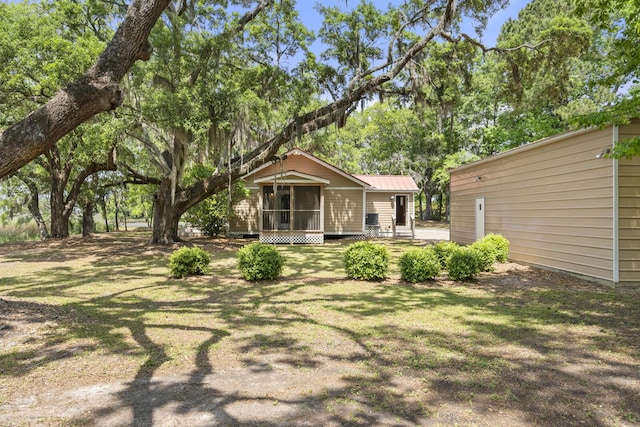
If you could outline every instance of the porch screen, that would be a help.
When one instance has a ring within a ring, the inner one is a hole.
[[[294,230],[318,231],[321,230],[320,223],[320,187],[316,186],[294,186],[294,210],[293,214],[294,222]]]
[[[275,192],[273,186],[263,186],[263,230],[290,230],[291,209],[290,205],[291,195],[290,186],[278,186]]]

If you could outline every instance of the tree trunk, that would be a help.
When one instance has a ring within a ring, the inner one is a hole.
[[[422,198],[424,194],[424,190],[420,192],[418,196],[419,208],[419,216],[420,220],[424,220],[424,218],[423,203]]]
[[[70,176],[73,166],[68,157],[64,163],[56,146],[48,154],[49,163],[47,168],[50,175],[51,185],[51,195],[50,199],[51,211],[51,237],[56,238],[67,238],[69,235],[69,219],[77,202],[81,192],[81,188],[89,177],[96,173],[101,171],[116,170],[115,157],[115,144],[111,151],[108,153],[106,163],[101,163],[91,162],[87,167],[80,171],[76,177],[71,181],[71,187],[68,192],[66,191],[70,182]]]
[[[99,200],[100,208],[101,206],[101,211],[103,218],[105,222],[105,230],[108,234],[110,232],[108,220],[108,216],[106,204],[106,200],[104,194],[102,194]]]
[[[115,230],[116,232],[120,231],[119,224],[119,206],[118,199],[117,195],[114,196],[115,214]]]
[[[45,240],[49,238],[49,234],[39,206],[39,193],[37,185],[35,182],[20,173],[16,173],[16,177],[21,180],[27,185],[30,194],[28,208],[38,228],[40,240]]]
[[[64,188],[67,181],[66,177],[61,177],[59,172],[55,170],[51,170],[51,186],[50,201],[51,219],[50,234],[52,238],[67,238],[69,235],[69,219],[71,210],[66,211],[64,196]]]
[[[444,193],[444,197],[446,198],[446,202],[445,219],[448,223],[450,220],[450,199],[449,195],[450,191],[448,187],[447,187]]]
[[[431,220],[432,218],[432,196],[429,192],[425,191],[425,220]]]
[[[92,201],[86,203],[83,207],[82,228],[82,233],[83,237],[90,237],[93,233],[95,229],[94,218],[93,220],[94,205]]]
[[[31,200],[29,205],[29,209],[37,225],[39,233],[39,238],[44,241],[50,237],[44,220],[40,211],[39,206],[38,197],[36,194],[36,198]]]
[[[171,203],[172,186],[171,181],[168,177],[159,186],[155,198],[153,217],[153,224],[151,244],[169,244],[180,241],[178,234],[178,222],[184,211],[180,209],[174,204]]]
[[[51,226],[51,232],[50,236],[53,238],[60,238],[60,239],[69,237],[69,216],[59,213],[54,216],[52,211]]]

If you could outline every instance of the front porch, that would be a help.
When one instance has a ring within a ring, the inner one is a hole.
[[[254,181],[261,185],[262,201],[261,205],[259,234],[261,242],[275,244],[320,244],[324,242],[324,217],[323,213],[324,199],[323,187],[330,181],[312,175],[289,171],[279,176],[269,176]]]

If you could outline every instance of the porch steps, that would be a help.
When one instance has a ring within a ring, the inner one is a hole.
[[[395,238],[406,239],[413,239],[413,236],[411,232],[396,232],[396,234]]]
[[[403,228],[398,227],[395,231],[395,238],[410,239],[414,238],[411,229],[402,227]]]

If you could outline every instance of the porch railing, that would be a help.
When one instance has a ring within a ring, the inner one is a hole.
[[[294,230],[317,231],[321,230],[320,221],[320,210],[307,210],[309,211],[295,210],[293,216],[294,214]]]
[[[396,236],[396,216],[394,215],[391,216],[392,220],[392,235],[394,239]]]
[[[290,230],[290,210],[264,210],[263,213],[263,230]]]
[[[277,230],[282,231],[290,230],[301,231],[321,231],[320,216],[320,210],[314,210],[305,211],[299,210],[293,211],[287,210],[263,210],[263,220],[262,229],[266,231],[273,231]],[[293,228],[290,220],[293,215]]]
[[[415,239],[415,217],[416,216],[412,215],[410,217],[410,225],[412,237],[413,238]]]

